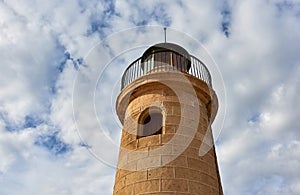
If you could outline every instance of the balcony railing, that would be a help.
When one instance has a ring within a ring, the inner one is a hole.
[[[130,64],[125,71],[122,77],[121,90],[135,80],[141,76],[155,72],[168,72],[179,71],[193,76],[207,83],[211,87],[212,85],[211,76],[205,64],[195,57],[191,55],[187,57],[173,51],[167,50],[165,51],[157,51],[145,57],[144,56],[139,58]]]

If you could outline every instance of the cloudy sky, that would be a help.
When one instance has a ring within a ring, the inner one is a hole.
[[[221,112],[216,119],[219,124],[214,126],[216,148],[224,192],[229,195],[252,194],[300,194],[300,107],[298,94],[300,94],[300,2],[296,0],[230,0],[192,1],[188,0],[146,1],[103,1],[64,0],[42,1],[0,0],[0,195],[25,194],[96,194],[111,195],[113,188],[116,162],[121,126],[115,114],[114,107],[116,97],[119,92],[121,74],[130,62],[136,59],[150,45],[163,41],[163,27],[168,26],[168,41],[185,46],[192,54],[201,57],[200,44],[211,57],[216,65],[207,65],[211,71],[215,88],[220,100]],[[194,40],[197,45],[193,46],[188,40]]]

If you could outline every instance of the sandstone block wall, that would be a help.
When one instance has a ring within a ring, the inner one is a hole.
[[[191,82],[196,91],[197,97],[197,101],[190,101],[190,99],[178,98],[178,91],[175,92],[160,81],[167,78],[161,73],[156,73],[159,75],[150,75],[151,78],[135,81],[127,88],[123,90],[119,97],[117,109],[120,119],[123,123],[123,127],[119,157],[118,167],[115,180],[114,195],[131,195],[146,194],[150,195],[184,194],[188,195],[205,194],[222,194],[222,189],[218,169],[216,156],[214,147],[212,147],[213,141],[210,125],[210,120],[214,119],[210,112],[216,112],[217,103],[211,104],[213,98],[206,89],[203,82],[197,79]],[[163,123],[162,134],[137,138],[138,124],[138,119],[142,111],[152,106],[157,107],[161,109],[163,116]],[[202,147],[210,148],[204,156],[199,156],[199,148]],[[124,105],[125,96],[128,98],[128,104]],[[124,94],[131,90],[131,86],[133,90],[126,96]]]

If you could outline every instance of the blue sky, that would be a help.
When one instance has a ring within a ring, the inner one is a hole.
[[[214,85],[223,110],[217,117],[216,122],[220,124],[214,126],[216,148],[224,192],[231,195],[250,194],[300,194],[300,125],[299,121],[300,113],[299,99],[300,87],[300,2],[296,0],[285,0],[171,1],[87,1],[55,0],[46,2],[36,1],[12,1],[0,1],[0,193],[1,194],[100,194],[107,195],[112,194],[118,145],[121,125],[115,114],[114,105],[116,97],[119,92],[121,75],[129,63],[138,58],[147,47],[163,40],[163,27],[168,25],[168,41],[183,45],[190,52],[209,64],[212,63],[196,46],[202,45],[218,67],[208,65],[212,75]],[[197,44],[189,43],[190,39],[196,40]],[[226,87],[226,100],[224,90],[220,82]]]

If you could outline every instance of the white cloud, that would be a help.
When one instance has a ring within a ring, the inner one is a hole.
[[[300,156],[292,152],[297,150],[299,139],[298,129],[300,128],[296,120],[300,115],[296,98],[299,91],[299,67],[299,58],[296,51],[300,48],[294,41],[300,39],[295,30],[300,28],[299,21],[291,14],[280,14],[273,3],[265,1],[244,1],[231,4],[232,12],[231,34],[229,39],[216,38],[221,42],[213,41],[208,44],[222,71],[227,89],[228,99],[228,107],[224,129],[219,140],[218,155],[225,192],[229,194],[239,194],[243,193],[256,194],[272,194],[276,193],[291,194],[297,194],[293,187],[300,180],[294,174],[299,168],[294,162],[298,162]],[[248,122],[252,118],[257,118],[253,121]]]

